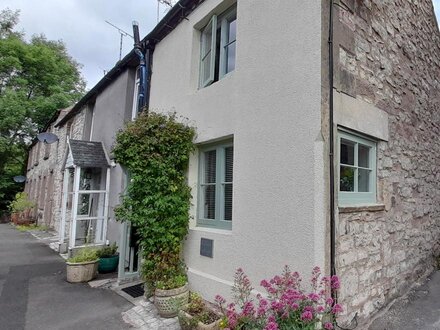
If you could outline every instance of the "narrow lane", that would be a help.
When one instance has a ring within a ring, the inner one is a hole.
[[[104,289],[92,289],[86,284],[71,284],[66,282],[65,265],[64,260],[47,246],[35,239],[28,233],[16,231],[10,224],[0,224],[0,330],[67,330],[86,329],[121,330],[131,328],[121,319],[121,313],[131,308],[132,304],[112,291]]]

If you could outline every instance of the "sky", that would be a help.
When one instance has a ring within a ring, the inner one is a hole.
[[[105,72],[109,71],[119,59],[120,35],[118,30],[106,23],[106,20],[132,35],[132,20],[139,21],[141,39],[151,31],[157,22],[157,0],[0,0],[0,10],[5,8],[20,9],[20,20],[17,29],[25,32],[28,39],[32,34],[44,33],[49,40],[63,40],[67,47],[69,54],[82,65],[81,71],[87,83],[87,89],[91,89],[103,76]],[[133,39],[124,36],[122,57],[133,48]],[[440,0],[433,0],[438,22],[440,20]],[[162,18],[166,13],[168,7],[161,5],[159,9],[159,17]]]
[[[63,40],[67,47],[69,54],[82,65],[81,72],[87,83],[87,89],[91,89],[104,75],[104,71],[108,72],[116,63],[119,59],[120,37],[118,30],[105,22],[106,20],[132,35],[132,20],[139,21],[140,35],[142,39],[157,24],[157,0],[36,0],[0,0],[0,10],[7,8],[14,10],[20,8],[20,21],[15,30],[26,32],[24,37],[29,38],[34,34],[44,33],[49,40]],[[124,37],[122,57],[133,48],[133,39],[129,37]],[[159,18],[163,17],[168,9],[166,5],[160,5],[159,12]]]

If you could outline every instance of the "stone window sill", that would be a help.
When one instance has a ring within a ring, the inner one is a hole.
[[[385,205],[383,204],[375,204],[373,205],[362,205],[356,206],[358,205],[348,206],[340,206],[338,207],[339,211],[339,213],[345,213],[364,212],[380,212],[385,210]]]

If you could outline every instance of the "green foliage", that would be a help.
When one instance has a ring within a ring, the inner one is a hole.
[[[190,292],[190,297],[189,304],[182,309],[192,317],[188,317],[180,312],[179,315],[179,322],[181,326],[182,330],[186,330],[197,329],[198,323],[200,322],[207,325],[220,319],[222,317],[212,311],[206,304],[202,297],[198,294],[194,292]]]
[[[34,230],[41,231],[47,231],[48,229],[48,227],[43,225],[29,224],[31,225],[17,225],[15,228],[18,230],[23,232],[28,231]]]
[[[45,125],[58,109],[64,108],[76,102],[84,92],[85,85],[79,71],[80,65],[68,55],[66,48],[62,41],[51,41],[46,39],[44,35],[33,36],[30,41],[26,41],[22,33],[13,32],[19,18],[19,12],[6,9],[0,12],[0,158],[0,214],[5,211],[9,202],[18,191],[22,189],[22,185],[13,182],[12,177],[18,175],[24,175],[28,144]]]
[[[81,249],[80,249],[75,256],[68,259],[67,258],[67,262],[72,263],[80,263],[94,261],[98,259],[97,252],[96,248],[86,247]]]
[[[116,161],[126,168],[130,174],[131,179],[121,205],[115,209],[117,218],[122,221],[130,221],[137,229],[137,233],[140,238],[139,244],[142,249],[144,261],[142,268],[142,272],[147,285],[150,289],[158,287],[169,289],[177,287],[186,279],[185,266],[181,260],[181,244],[188,231],[189,211],[191,195],[185,176],[191,152],[194,150],[193,140],[195,136],[195,129],[179,122],[174,114],[169,116],[153,113],[143,114],[117,134],[116,143],[113,150]]]
[[[35,203],[34,202],[29,200],[28,197],[27,193],[23,192],[21,192],[16,194],[15,199],[11,202],[9,207],[12,213],[16,213],[24,211],[31,208],[35,207]]]
[[[117,253],[117,247],[116,243],[113,243],[113,244],[109,246],[105,246],[104,248],[98,250],[97,252],[97,256],[100,258],[107,258],[115,256]]]

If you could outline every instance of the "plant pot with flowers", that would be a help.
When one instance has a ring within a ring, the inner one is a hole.
[[[118,265],[119,259],[119,255],[117,252],[117,247],[116,243],[111,244],[113,245],[103,247],[97,251],[97,255],[99,259],[98,268],[98,272],[101,273],[110,273],[115,271]]]
[[[178,315],[180,325],[182,330],[215,330],[220,329],[220,325],[222,317],[223,316],[208,306],[201,296],[194,292],[190,292],[190,299],[187,305],[183,306]]]
[[[96,277],[98,268],[98,260],[97,253],[96,249],[90,247],[86,247],[79,250],[74,256],[66,260],[67,278],[67,282],[74,283],[87,282],[91,280]]]

